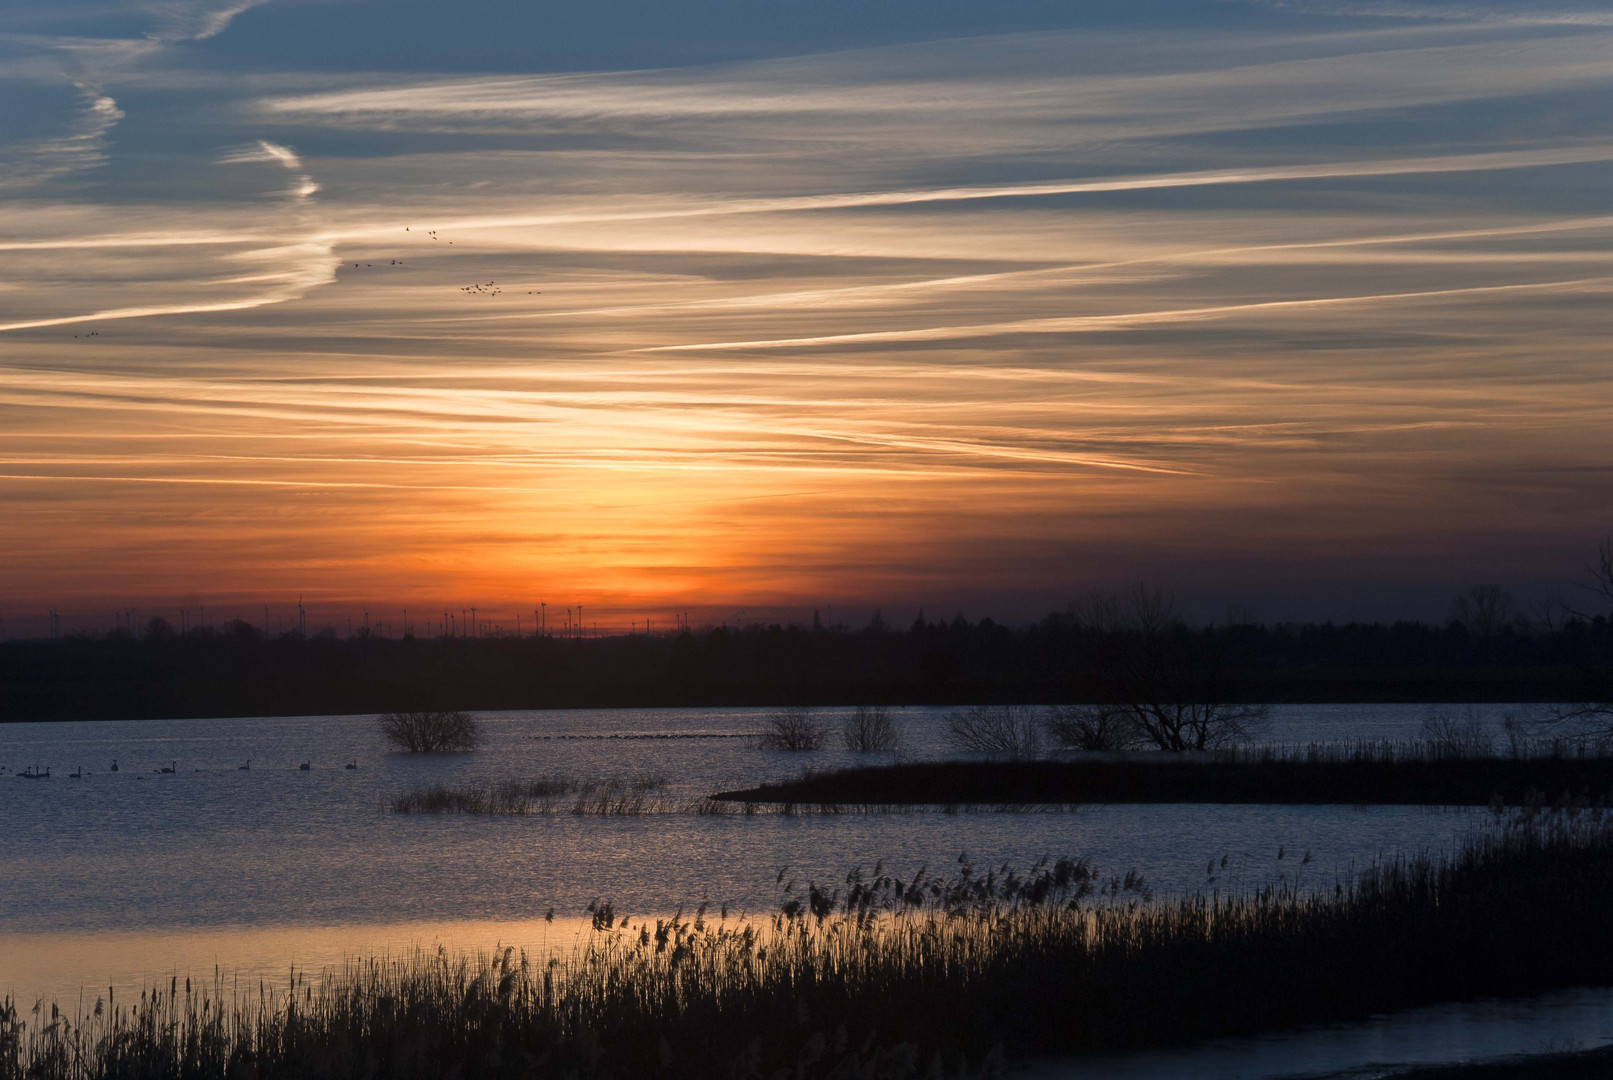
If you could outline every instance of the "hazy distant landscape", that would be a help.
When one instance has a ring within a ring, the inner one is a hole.
[[[582,638],[505,634],[471,637],[269,634],[243,621],[181,635],[166,628],[0,643],[0,719],[17,720],[246,716],[370,712],[421,706],[478,709],[800,704],[809,705],[1113,702],[1125,697],[1106,655],[1124,639],[1057,613],[1025,627],[959,620],[855,628],[768,624]],[[1181,626],[1181,646],[1195,656],[1194,678],[1214,680],[1218,696],[1256,702],[1569,702],[1594,698],[1607,689],[1613,625],[1596,618],[1549,629],[1510,625],[1480,635],[1460,623],[1333,624]]]

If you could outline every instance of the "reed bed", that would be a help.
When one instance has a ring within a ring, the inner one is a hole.
[[[836,816],[848,814],[909,815],[919,813],[993,813],[1038,814],[1071,813],[1079,808],[1068,803],[950,803],[939,806],[915,803],[765,802],[713,795],[681,799],[664,794],[659,786],[646,789],[639,781],[596,781],[559,784],[553,781],[508,781],[457,786],[433,785],[399,794],[386,805],[392,812],[404,814],[464,814],[480,816],[646,816],[671,815],[720,816]]]
[[[433,785],[398,795],[390,804],[391,811],[404,814],[541,815],[629,816],[697,811],[704,801],[670,800],[663,793],[668,781],[656,775],[642,774],[628,778],[588,779],[558,776],[522,781],[505,781],[457,786]]]
[[[621,740],[625,741],[737,739],[752,740],[758,738],[762,733],[758,731],[744,732],[710,731],[691,732],[642,732],[595,734],[544,734],[528,736],[535,741],[598,741]]]
[[[572,955],[539,961],[507,948],[486,956],[369,960],[313,979],[294,973],[278,987],[194,989],[176,979],[133,1002],[96,1001],[93,1012],[69,1020],[51,1005],[25,1013],[9,1001],[0,1006],[0,1080],[86,1080],[103,1078],[444,1077],[889,1078],[991,1075],[1020,1055],[1113,1050],[1335,1020],[1437,1001],[1528,993],[1559,986],[1613,983],[1613,830],[1599,812],[1518,815],[1444,860],[1396,860],[1320,894],[1273,888],[1247,895],[1152,902],[1136,879],[1104,879],[1084,860],[1045,861],[1024,873],[956,866],[945,876],[855,872],[831,887],[783,882],[780,910],[770,918],[736,921],[704,909],[659,920],[618,919],[608,903],[593,905],[593,930]]]
[[[1194,759],[1230,764],[1317,762],[1385,764],[1437,761],[1473,762],[1478,761],[1613,761],[1613,740],[1584,736],[1571,736],[1509,740],[1507,745],[1497,746],[1494,741],[1464,731],[1454,735],[1392,740],[1343,740],[1330,742],[1239,744],[1190,756]]]

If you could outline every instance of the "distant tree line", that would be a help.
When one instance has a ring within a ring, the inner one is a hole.
[[[181,634],[154,622],[139,636],[123,633],[0,642],[0,720],[234,716],[594,706],[1001,704],[1081,705],[1065,722],[1098,726],[1121,719],[1192,746],[1200,729],[1255,718],[1267,702],[1540,701],[1613,702],[1613,626],[1606,611],[1559,609],[1554,618],[1525,622],[1512,616],[1504,594],[1470,592],[1445,623],[1191,625],[1174,614],[1165,595],[1141,587],[1129,594],[1089,600],[1020,628],[962,618],[858,629],[767,625],[581,639],[543,637],[405,638],[268,635],[242,621]]]

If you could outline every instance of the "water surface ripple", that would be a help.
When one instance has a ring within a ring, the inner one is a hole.
[[[854,755],[837,747],[804,755],[762,750],[749,735],[765,726],[768,712],[748,709],[592,710],[481,714],[486,743],[473,754],[419,758],[387,752],[370,716],[0,725],[0,962],[0,993],[77,995],[81,988],[167,976],[182,964],[252,973],[338,962],[346,953],[449,942],[466,948],[553,943],[547,913],[574,918],[596,897],[612,899],[618,911],[650,914],[707,901],[739,911],[770,911],[778,897],[777,875],[823,882],[880,860],[901,873],[949,865],[965,852],[975,863],[1030,863],[1043,854],[1090,856],[1105,874],[1140,870],[1160,894],[1243,890],[1278,880],[1323,888],[1379,857],[1445,849],[1485,819],[1480,811],[1396,807],[1114,806],[1045,813],[917,811],[823,816],[661,814],[636,817],[397,815],[388,800],[420,785],[545,777],[666,777],[668,802],[691,802],[717,788],[795,777],[804,768],[945,755],[944,709],[897,709],[905,745],[898,755]],[[1269,739],[1291,741],[1415,737],[1427,706],[1288,706],[1273,716]],[[52,771],[50,780],[20,780],[12,774],[34,765]]]

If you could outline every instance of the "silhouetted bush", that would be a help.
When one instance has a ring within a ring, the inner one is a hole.
[[[775,712],[770,718],[760,740],[762,747],[769,749],[796,752],[814,751],[822,747],[827,737],[827,729],[817,718],[812,710],[802,707],[790,707]]]
[[[1181,618],[1169,593],[1140,583],[1123,594],[1094,593],[1074,605],[1072,613],[1083,632],[1082,651],[1103,685],[1099,700],[1119,706],[1127,724],[1138,736],[1164,750],[1208,750],[1247,739],[1261,728],[1268,715],[1269,705],[1233,698],[1228,659],[1213,636],[1195,633]]]
[[[857,706],[843,721],[842,734],[846,748],[855,752],[883,752],[894,751],[899,746],[899,735],[887,709],[883,706]]]
[[[1049,733],[1062,748],[1087,751],[1115,751],[1139,746],[1142,739],[1126,708],[1121,705],[1055,705],[1048,709],[1046,724]]]
[[[960,750],[1019,759],[1039,756],[1041,743],[1041,725],[1035,712],[1028,707],[1016,705],[980,705],[952,712],[947,719],[948,738]]]
[[[1469,758],[1490,755],[1494,749],[1494,737],[1476,708],[1469,706],[1460,717],[1440,708],[1430,708],[1425,715],[1421,727],[1421,735],[1431,757]]]
[[[409,711],[386,713],[379,718],[378,724],[383,734],[392,745],[409,753],[448,753],[474,750],[480,739],[478,724],[471,714],[457,711]]]

